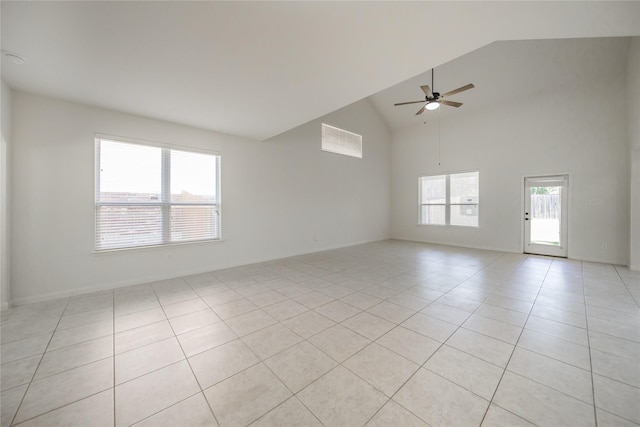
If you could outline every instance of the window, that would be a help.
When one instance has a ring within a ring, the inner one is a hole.
[[[102,250],[151,246],[182,242],[220,239],[220,156],[209,153],[179,150],[165,147],[120,141],[104,138],[96,138],[96,197],[95,202],[96,228],[95,249]]]
[[[478,227],[479,193],[479,171],[465,173],[425,176],[419,178],[419,189],[420,205],[419,224],[469,226]]]
[[[322,123],[322,150],[353,157],[362,158],[362,136],[351,132]]]

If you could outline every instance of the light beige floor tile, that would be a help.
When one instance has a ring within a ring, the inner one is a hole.
[[[246,425],[256,420],[292,396],[291,392],[277,379],[271,371],[262,364],[258,364],[237,374],[232,377],[205,390],[204,393],[221,427]]]
[[[158,412],[199,392],[200,388],[186,361],[182,361],[117,386],[115,390],[116,426],[128,426]]]
[[[391,397],[420,366],[399,355],[379,345],[372,343],[356,354],[344,362],[343,366],[347,368],[351,371],[388,396]]]
[[[342,325],[364,336],[372,341],[377,339],[395,327],[395,324],[376,316],[366,312],[362,312],[344,321]]]
[[[282,322],[283,321],[303,313],[309,311],[309,309],[303,305],[293,300],[286,300],[281,302],[264,308],[265,313],[266,312],[277,320]]]
[[[191,289],[181,291],[168,293],[158,294],[158,299],[162,306],[170,305],[189,300],[194,299],[199,297],[197,293]]]
[[[621,427],[637,427],[638,424],[625,419],[598,408],[596,410],[596,414],[598,425],[602,426]]]
[[[593,331],[589,331],[590,343],[590,348],[603,352],[634,360],[638,363],[640,363],[640,343]]]
[[[238,294],[238,293],[231,289],[227,289],[209,294],[201,297],[210,307],[220,306],[219,305],[230,303],[237,300],[243,299],[242,295]]]
[[[0,360],[2,364],[37,355],[42,355],[45,351],[53,334],[51,332],[46,334],[40,335],[22,340],[10,342],[11,343],[3,343],[0,347]]]
[[[218,425],[202,393],[197,394],[182,401],[135,424],[135,427],[174,427],[178,426],[201,427],[217,427]]]
[[[303,339],[286,327],[281,324],[276,324],[245,336],[241,339],[263,360],[268,358],[296,344]]]
[[[107,336],[113,334],[114,328],[114,324],[113,320],[106,320],[97,322],[64,330],[58,330],[54,333],[50,343],[47,349],[49,351],[95,339]]]
[[[281,294],[276,291],[269,291],[260,294],[249,297],[248,298],[251,302],[261,308],[281,302],[289,298]]]
[[[442,344],[439,342],[411,330],[398,326],[377,340],[378,344],[420,365],[424,363]]]
[[[235,317],[226,321],[227,325],[239,336],[244,336],[277,323],[275,319],[262,310],[256,310],[246,314]]]
[[[248,300],[243,298],[230,302],[212,307],[212,309],[221,319],[225,320],[245,314],[258,309],[258,307],[254,304]]]
[[[640,424],[640,405],[637,404],[640,402],[640,389],[622,383],[596,374],[593,375],[596,408],[597,407],[630,421]]]
[[[494,404],[491,404],[482,423],[482,427],[534,427],[535,425],[512,413]]]
[[[478,315],[474,314],[462,325],[466,329],[474,331],[511,344],[516,344],[522,331],[522,328],[506,323]]]
[[[360,292],[355,292],[341,298],[341,301],[358,308],[362,310],[365,310],[383,301],[382,299]]]
[[[510,371],[569,395],[590,405],[593,405],[593,390],[590,372],[522,348],[516,348],[507,368]]]
[[[553,389],[513,373],[507,371],[503,377],[494,398],[494,403],[523,418],[535,424],[553,426],[566,425],[595,426],[594,410],[592,406]]]
[[[436,426],[444,425],[457,426],[478,426],[482,419],[488,406],[489,402],[457,385],[425,369],[420,369],[398,392],[393,399],[431,425]]]
[[[0,365],[1,390],[4,391],[22,385],[30,383],[41,360],[41,356],[38,355]]]
[[[335,322],[312,310],[293,317],[281,323],[286,326],[302,337],[307,339],[314,335],[327,329],[335,324]]]
[[[356,353],[370,343],[369,340],[341,325],[336,325],[310,338],[308,341],[337,361],[342,362]]]
[[[20,427],[50,427],[54,426],[77,427],[91,426],[94,427],[112,427],[114,423],[114,402],[113,389],[109,389],[55,410],[21,424]]]
[[[427,361],[424,367],[441,376],[490,401],[497,387],[504,370],[494,365],[451,347],[444,345]]]
[[[519,327],[523,327],[527,320],[528,314],[519,311],[511,310],[491,304],[484,303],[475,313],[485,317],[486,317],[512,324]]]
[[[18,408],[27,389],[28,385],[28,384],[4,391],[0,395],[0,425],[5,426],[9,426],[15,415]]]
[[[440,342],[446,341],[458,328],[458,326],[420,313],[417,313],[402,323],[401,326],[412,330]]]
[[[105,320],[109,320],[113,319],[114,311],[112,307],[106,307],[81,313],[69,315],[64,315],[61,319],[57,329],[62,330],[85,325],[87,324]]]
[[[429,427],[426,423],[404,408],[392,400],[389,400],[386,405],[379,410],[375,415],[366,425],[366,427],[387,427],[392,426],[415,427]]]
[[[160,321],[166,320],[166,317],[161,307],[153,309],[121,316],[115,318],[115,333],[120,332]]]
[[[343,367],[339,366],[300,392],[297,396],[315,415],[324,425],[339,426],[351,426],[362,425],[383,406],[387,399],[384,395]]]
[[[237,335],[224,323],[217,323],[182,334],[177,337],[183,350],[187,357],[190,357],[207,350],[236,339]]]
[[[218,383],[247,368],[257,364],[259,360],[246,344],[239,340],[235,340],[198,354],[190,358],[189,362],[200,385],[204,389]]]
[[[113,387],[113,359],[109,358],[86,365],[32,382],[17,413],[15,422],[18,423],[37,416]]]
[[[175,336],[168,320],[154,323],[125,331],[115,334],[115,353],[118,354],[151,344]]]
[[[514,348],[513,345],[495,339],[463,328],[461,328],[453,334],[446,344],[457,349],[465,352],[500,367],[506,367],[508,361]]]
[[[362,311],[358,308],[338,300],[332,302],[322,306],[315,309],[315,311],[332,320],[339,323],[357,314]]]
[[[168,339],[116,355],[115,362],[115,379],[117,385],[141,376],[153,371],[173,364],[185,358],[184,354],[176,338],[171,336]]]
[[[524,329],[526,329],[549,335],[583,346],[588,346],[588,338],[586,329],[580,328],[563,323],[534,316],[530,316]]]
[[[36,380],[93,362],[109,357],[113,357],[113,337],[112,335],[52,351],[47,351],[44,355],[34,378]]]
[[[471,313],[466,311],[457,309],[452,307],[434,302],[421,310],[421,313],[425,314],[456,325],[460,325],[465,322]]]
[[[332,285],[334,286],[324,287],[318,291],[332,298],[336,299],[340,299],[344,297],[354,293],[355,291],[348,287],[340,285]]]
[[[622,382],[632,386],[640,388],[640,363],[636,360],[626,358],[606,353],[593,349],[591,351],[592,369],[594,373]]]
[[[207,304],[200,298],[196,298],[176,303],[172,304],[163,306],[167,318],[172,318],[180,316],[202,310],[208,308]]]
[[[587,347],[582,346],[551,336],[525,329],[522,334],[518,342],[518,346],[581,368],[587,370],[591,370],[591,364],[589,350]]]
[[[573,313],[575,312],[560,309],[542,306],[535,306],[531,312],[531,315],[551,320],[581,328],[587,328],[586,316],[585,314]]]
[[[292,392],[296,393],[336,366],[337,362],[332,359],[312,345],[307,342],[301,342],[294,346],[266,360],[265,363],[280,379]]]
[[[221,322],[221,319],[210,309],[207,309],[195,312],[169,319],[169,322],[176,335],[182,334],[217,323]]]
[[[292,298],[298,302],[310,309],[314,309],[321,306],[334,301],[334,299],[326,295],[316,291],[296,297]]]
[[[412,308],[408,308],[388,301],[384,301],[374,306],[370,307],[367,311],[393,323],[398,324],[408,319],[416,313],[416,310]]]
[[[290,399],[281,404],[259,419],[250,426],[254,427],[271,427],[275,426],[282,427],[322,427],[322,425],[307,408],[304,407],[296,397],[291,397]]]

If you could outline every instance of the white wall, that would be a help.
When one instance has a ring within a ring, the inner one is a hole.
[[[629,136],[631,159],[631,200],[630,198],[631,207],[630,260],[629,267],[635,270],[640,270],[640,37],[633,37],[631,41],[629,49],[628,68],[628,79],[629,107],[628,114]]]
[[[526,98],[519,98],[498,106],[490,104],[484,109],[468,113],[462,109],[442,120],[440,129],[441,165],[437,165],[438,123],[432,122],[394,133],[392,145],[392,238],[518,252],[522,252],[523,217],[522,212],[522,178],[527,175],[570,173],[569,227],[569,258],[625,264],[629,262],[629,168],[627,135],[626,60],[615,64],[605,64],[608,75],[602,76],[600,71],[576,70],[574,79],[563,86],[536,93]],[[474,170],[480,170],[480,228],[429,226],[418,226],[418,175]],[[599,68],[597,57],[592,63]]]
[[[259,142],[14,91],[13,97],[12,210],[11,282],[13,302],[19,304],[59,296],[187,274],[388,238],[390,187],[390,133],[366,100],[357,103],[322,118],[328,123],[362,134],[364,138],[364,158],[361,160],[320,152],[320,119],[307,124],[265,142]],[[222,154],[222,212],[223,242],[195,244],[98,254],[94,254],[93,169],[94,132],[216,150]]]
[[[11,141],[11,90],[4,81],[1,81],[0,96],[1,100],[0,143],[0,309],[8,309],[10,298],[9,247],[10,238],[9,231],[10,231],[8,218],[10,197],[9,188],[9,158],[10,154],[9,141]]]

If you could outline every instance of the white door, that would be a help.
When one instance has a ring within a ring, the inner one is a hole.
[[[563,175],[559,176],[535,177],[525,177],[524,226],[524,252],[527,253],[563,257],[567,257],[567,222],[568,176]]]

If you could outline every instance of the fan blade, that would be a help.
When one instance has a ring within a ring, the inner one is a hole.
[[[423,85],[425,86],[420,86],[423,91],[429,99],[435,98],[434,97],[432,91],[429,86],[430,85]]]
[[[474,85],[472,84],[468,84],[466,85],[461,87],[454,90],[448,92],[442,95],[441,96],[441,97],[445,97],[453,95],[466,90],[474,88]]]
[[[424,106],[415,114],[416,116],[421,114],[425,111],[426,107],[426,105]]]
[[[420,103],[427,102],[424,100],[419,100],[421,101],[416,101],[406,102],[398,103],[394,104],[394,106],[398,106],[410,104]]]
[[[440,103],[446,105],[457,108],[464,104],[462,103],[453,101],[443,100],[439,100]]]

